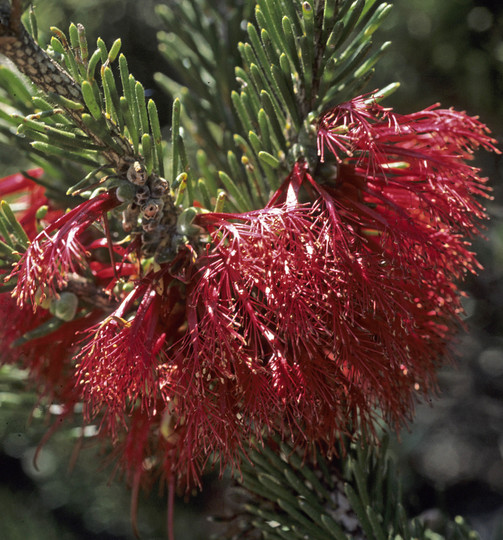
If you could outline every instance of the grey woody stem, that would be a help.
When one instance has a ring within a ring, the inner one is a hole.
[[[12,61],[20,71],[24,74],[39,88],[48,94],[54,93],[73,101],[82,102],[81,90],[75,80],[38,45],[25,29],[20,20],[21,10],[19,6],[20,1],[13,1],[12,8],[0,8],[0,52]]]

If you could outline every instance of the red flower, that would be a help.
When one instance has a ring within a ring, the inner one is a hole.
[[[84,413],[87,421],[91,421],[100,413],[107,431],[115,440],[117,436],[117,423],[125,425],[126,419],[138,405],[149,416],[158,391],[156,387],[156,369],[159,362],[158,356],[164,341],[164,335],[157,334],[158,308],[160,298],[151,286],[139,285],[124,299],[119,307],[111,314],[94,326],[87,329],[86,333],[89,337],[77,358],[76,374],[76,383],[84,403]],[[130,320],[126,319],[130,314],[135,314]],[[139,305],[135,307],[134,302],[139,299]]]
[[[325,143],[335,155],[337,174],[320,184],[301,161],[265,209],[241,214],[202,214],[196,222],[211,232],[212,247],[197,261],[199,271],[191,285],[187,302],[188,331],[182,344],[168,351],[167,358],[172,359],[163,390],[177,433],[179,469],[199,476],[210,452],[220,454],[225,462],[237,462],[237,455],[250,439],[271,432],[293,437],[303,446],[322,441],[332,450],[341,433],[372,432],[378,415],[398,428],[412,414],[416,394],[427,394],[435,385],[435,371],[444,356],[462,310],[455,282],[468,271],[476,271],[478,264],[465,238],[477,232],[477,220],[486,216],[475,196],[487,196],[487,189],[477,170],[466,163],[478,145],[495,150],[484,125],[460,112],[429,109],[403,118],[379,106],[373,101],[359,98],[328,113],[320,120],[319,143],[321,158]],[[301,203],[299,193],[310,195],[311,202]]]
[[[214,248],[199,263],[201,268],[188,299],[188,331],[182,349],[173,352],[175,368],[169,371],[169,382],[165,388],[166,399],[174,403],[174,417],[184,418],[180,442],[182,469],[200,463],[195,475],[199,475],[210,452],[222,453],[225,461],[237,462],[237,452],[253,437],[260,438],[266,429],[283,435],[293,434],[301,445],[324,441],[332,448],[338,438],[351,427],[371,430],[378,406],[389,421],[397,425],[410,414],[418,380],[425,391],[432,386],[434,364],[445,345],[445,327],[417,308],[416,291],[424,277],[411,275],[393,261],[368,249],[366,243],[340,217],[329,196],[318,188],[303,166],[298,165],[283,189],[290,188],[288,197],[282,205],[240,215],[205,214],[197,222],[212,230]],[[320,191],[320,200],[312,205],[301,205],[295,199],[294,187],[303,182]],[[430,311],[436,307],[437,297],[423,298],[424,310]]]
[[[318,151],[323,162],[326,146],[338,162],[338,172],[326,187],[347,220],[353,222],[358,229],[378,239],[379,247],[413,264],[440,265],[458,278],[478,267],[474,257],[467,249],[466,237],[477,233],[477,220],[486,217],[483,206],[474,198],[478,196],[487,197],[488,189],[478,170],[467,163],[479,146],[496,151],[486,127],[476,119],[459,112],[431,107],[421,112],[408,115],[399,115],[378,105],[371,96],[366,99],[362,96],[332,109],[320,118],[318,133]]]
[[[17,299],[19,305],[24,306],[29,300],[35,310],[37,300],[43,300],[48,292],[53,296],[67,285],[69,273],[76,272],[85,265],[86,251],[79,238],[87,228],[105,213],[119,204],[114,195],[110,193],[104,193],[92,199],[85,201],[51,223],[37,235],[15,267],[8,279],[17,278],[17,284],[14,290],[14,295]],[[35,297],[40,294],[40,298]]]
[[[68,351],[57,349],[58,369],[55,379],[74,390],[60,395],[69,408],[77,399],[85,402],[85,422],[101,421],[100,434],[115,441],[117,457],[137,489],[143,473],[154,469],[170,483],[196,485],[209,459],[221,458],[220,465],[239,464],[242,451],[271,433],[290,438],[307,451],[315,445],[332,452],[342,434],[372,436],[376,421],[382,418],[397,428],[411,416],[417,394],[425,394],[435,387],[435,371],[458,324],[461,308],[456,281],[479,266],[467,243],[486,213],[475,197],[489,194],[478,170],[466,163],[478,147],[496,150],[485,126],[467,114],[433,108],[412,115],[398,115],[378,105],[372,97],[359,97],[324,114],[318,122],[318,146],[321,162],[311,169],[301,159],[265,208],[239,214],[201,213],[195,221],[204,233],[193,245],[179,251],[175,260],[155,267],[126,258],[140,241],[140,237],[129,246],[109,246],[109,239],[83,236],[92,223],[119,203],[112,194],[104,194],[83,203],[57,219],[37,235],[10,276],[18,279],[14,292],[20,312],[36,302],[38,294],[58,295],[70,284],[69,275],[85,268],[98,284],[115,285],[114,275],[123,278],[117,293],[118,307],[98,306],[72,322],[62,322],[57,332],[41,339],[45,345],[52,337]],[[108,246],[122,261],[104,262],[89,255],[95,249]],[[27,324],[28,330],[45,321],[38,311]],[[206,250],[201,250],[201,237],[207,240]],[[16,338],[26,331],[22,324]]]

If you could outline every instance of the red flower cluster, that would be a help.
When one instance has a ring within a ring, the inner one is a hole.
[[[80,240],[83,233],[88,227],[109,210],[118,205],[117,199],[111,193],[105,193],[84,202],[51,223],[34,238],[24,255],[22,260],[15,268],[10,277],[16,277],[18,281],[14,293],[18,300],[18,304],[22,306],[31,301],[35,308],[37,302],[44,301],[47,294],[56,295],[58,290],[64,289],[68,283],[69,274],[77,273],[85,264],[87,253]]]
[[[154,468],[171,482],[197,483],[209,458],[220,457],[222,465],[238,462],[240,452],[270,433],[292,438],[301,448],[317,444],[331,452],[342,435],[360,432],[369,437],[379,417],[398,428],[412,413],[416,395],[428,393],[435,385],[435,369],[458,322],[461,309],[456,281],[479,267],[466,239],[477,233],[477,221],[486,216],[476,197],[489,193],[477,170],[468,163],[477,147],[496,150],[485,126],[465,114],[433,107],[411,115],[398,115],[378,105],[371,95],[337,106],[318,120],[319,163],[313,168],[301,159],[265,208],[240,214],[201,213],[195,221],[208,241],[204,251],[195,246],[180,250],[174,261],[144,273],[122,250],[123,263],[109,272],[93,260],[92,249],[105,243],[82,237],[93,222],[118,204],[112,193],[101,195],[60,216],[36,236],[11,275],[18,279],[14,294],[22,311],[40,301],[40,288],[51,297],[62,295],[76,276],[93,276],[99,285],[118,271],[131,285],[116,291],[109,304],[80,310],[75,320],[63,323],[52,337],[66,345],[62,371],[73,387],[67,402],[84,401],[86,422],[100,421],[101,434],[112,438],[122,463],[137,485],[143,473]]]

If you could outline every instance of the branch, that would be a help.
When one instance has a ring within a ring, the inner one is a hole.
[[[12,7],[0,7],[0,52],[12,61],[21,72],[25,75],[38,87],[48,94],[52,93],[83,104],[80,88],[76,81],[39,46],[29,34],[21,22],[21,15],[22,11],[21,0],[12,0]]]
[[[57,103],[75,123],[82,130],[102,149],[102,153],[109,163],[115,167],[123,166],[122,153],[133,155],[132,149],[128,141],[124,139],[113,125],[108,124],[108,131],[118,145],[114,149],[84,123],[82,117],[82,112],[89,112],[83,97],[79,83],[41,48],[26,30],[21,21],[22,8],[20,0],[12,0],[12,7],[0,6],[0,52],[12,61],[21,73],[25,75],[41,90],[46,93],[51,100]],[[116,148],[122,148],[119,153]]]

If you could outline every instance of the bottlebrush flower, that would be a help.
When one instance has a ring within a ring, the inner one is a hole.
[[[295,437],[302,446],[324,441],[333,450],[337,439],[350,428],[371,431],[379,407],[387,419],[397,425],[410,414],[417,380],[426,388],[431,386],[439,339],[445,344],[440,329],[416,316],[417,306],[415,291],[418,283],[399,266],[368,249],[362,237],[339,217],[328,196],[323,196],[313,205],[301,205],[296,198],[293,187],[304,182],[317,189],[304,166],[298,164],[284,187],[290,192],[283,204],[244,214],[204,214],[197,223],[211,230],[214,248],[199,262],[200,271],[189,292],[187,317],[189,328],[181,349],[174,352],[174,369],[169,372],[169,382],[165,387],[166,400],[174,403],[174,417],[184,418],[179,446],[182,471],[199,464],[194,476],[199,476],[209,453],[216,452],[223,455],[225,461],[238,461],[237,453],[253,437],[261,439],[265,430]],[[430,310],[436,299],[424,300],[425,309]],[[416,361],[421,367],[413,370]]]
[[[82,233],[94,222],[119,203],[112,193],[104,193],[94,198],[85,201],[51,223],[37,235],[14,268],[9,278],[17,278],[17,284],[14,290],[14,295],[17,299],[19,305],[23,306],[30,301],[35,309],[37,304],[37,295],[42,291],[42,301],[49,290],[51,297],[66,286],[69,274],[77,271],[83,266],[86,256],[86,250],[79,239]]]
[[[114,312],[85,332],[89,337],[77,358],[76,382],[85,406],[84,414],[87,421],[93,420],[100,412],[107,432],[115,439],[117,435],[117,422],[123,426],[126,418],[137,405],[148,414],[151,404],[156,400],[156,368],[159,361],[157,357],[164,342],[164,334],[158,334],[157,327],[159,302],[160,298],[152,287],[137,285]],[[125,319],[137,299],[141,299],[138,307],[134,307],[134,317],[130,320]]]
[[[169,482],[190,487],[198,482],[209,460],[219,456],[221,465],[239,465],[243,450],[273,433],[293,441],[307,451],[316,445],[331,453],[343,435],[371,437],[380,418],[397,428],[411,417],[417,395],[426,394],[435,387],[435,371],[444,356],[462,310],[456,283],[467,272],[475,272],[479,266],[467,243],[486,214],[476,197],[489,195],[484,181],[468,163],[478,146],[495,150],[486,128],[475,119],[457,111],[432,108],[410,115],[398,115],[378,105],[372,97],[360,97],[325,113],[318,122],[319,165],[313,168],[300,159],[265,208],[242,213],[201,213],[194,222],[203,232],[194,244],[180,249],[175,259],[152,269],[124,258],[128,249],[117,248],[124,260],[116,267],[90,259],[88,251],[109,244],[104,237],[85,243],[81,237],[94,221],[119,203],[112,194],[104,194],[83,203],[57,219],[36,236],[11,275],[19,280],[14,292],[21,310],[35,303],[37,290],[43,284],[55,295],[69,284],[69,275],[85,266],[97,281],[107,282],[116,272],[129,281],[117,298],[118,306],[98,307],[83,318],[61,325],[61,335],[73,334],[73,340],[63,341],[74,356],[60,370],[75,387],[66,403],[85,402],[85,422],[100,421],[100,436],[114,440],[117,457],[137,489],[143,474],[154,468]]]
[[[472,253],[468,251],[465,238],[477,233],[477,221],[486,217],[483,206],[475,197],[488,197],[488,189],[478,170],[467,163],[473,156],[473,152],[480,147],[497,151],[485,125],[464,113],[432,107],[420,112],[407,115],[399,115],[377,104],[371,96],[362,96],[329,111],[320,118],[318,126],[318,152],[323,163],[327,148],[338,163],[338,174],[324,187],[333,197],[341,211],[360,230],[374,235],[381,247],[389,250],[412,264],[441,265],[458,279],[467,271],[474,271],[478,266]]]
[[[292,438],[306,448],[315,441],[331,451],[342,433],[371,433],[379,416],[397,428],[411,417],[417,395],[426,394],[435,387],[435,370],[447,353],[447,345],[460,321],[461,307],[456,281],[479,267],[466,238],[477,233],[477,221],[486,216],[476,196],[489,196],[485,182],[467,162],[478,147],[496,150],[486,128],[475,119],[457,111],[432,108],[402,117],[362,96],[327,113],[319,121],[318,144],[322,161],[326,145],[337,163],[337,174],[319,183],[304,162],[299,162],[265,209],[241,214],[202,214],[196,223],[211,232],[212,247],[197,262],[199,270],[189,289],[187,304],[188,330],[180,349],[167,352],[173,363],[163,392],[178,422],[180,470],[191,469],[197,479],[211,451],[221,454],[225,461],[236,462],[238,451],[251,439],[272,431]],[[309,195],[310,202],[301,203],[299,194]]]
[[[77,401],[78,396],[74,389],[73,370],[68,360],[75,348],[76,334],[94,321],[92,315],[66,323],[53,317],[47,310],[34,311],[31,305],[16,306],[16,300],[11,294],[10,288],[5,288],[3,278],[0,282],[0,339],[1,345],[0,364],[17,364],[27,370],[40,396],[44,396],[51,402],[65,403],[65,409],[70,412]],[[28,171],[29,177],[19,173],[0,179],[0,196],[13,200],[16,217],[30,240],[34,240],[41,225],[54,222],[61,217],[62,211],[58,209],[45,197],[44,189],[33,180],[43,176],[43,169],[32,169]],[[37,218],[37,212],[41,206],[48,206],[42,220]],[[5,275],[8,270],[2,269],[0,273]]]

